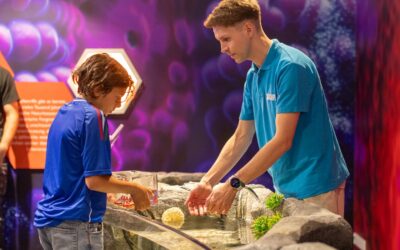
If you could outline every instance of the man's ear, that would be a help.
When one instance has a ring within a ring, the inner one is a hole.
[[[256,28],[253,22],[249,20],[246,20],[243,25],[244,25],[243,27],[245,30],[246,34],[248,34],[250,36],[254,35],[254,34],[256,30]]]

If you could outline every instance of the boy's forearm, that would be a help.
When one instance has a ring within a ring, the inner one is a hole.
[[[85,178],[85,182],[87,186],[90,190],[107,193],[129,193],[129,194],[133,193],[139,188],[138,184],[117,179],[115,178],[116,177],[103,175],[104,176],[93,176],[87,177]]]

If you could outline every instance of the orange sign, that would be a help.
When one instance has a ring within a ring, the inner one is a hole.
[[[61,82],[16,82],[16,86],[20,97],[19,118],[18,128],[9,151],[8,157],[13,167],[17,169],[44,169],[46,152],[47,138],[49,128],[57,113],[59,108],[65,103],[73,99],[72,95],[67,86]]]

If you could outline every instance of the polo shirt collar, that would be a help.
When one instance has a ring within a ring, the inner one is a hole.
[[[270,66],[275,57],[276,52],[278,47],[279,41],[276,39],[272,39],[272,43],[268,53],[267,52],[266,58],[265,58],[263,63],[260,68],[261,69],[263,70],[267,70]],[[259,70],[259,69],[253,62],[251,68],[253,68],[251,69],[255,71]]]

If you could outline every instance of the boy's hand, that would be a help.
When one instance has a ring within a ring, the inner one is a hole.
[[[141,185],[137,185],[136,189],[135,189],[134,193],[131,194],[131,197],[133,201],[135,206],[135,210],[143,211],[149,208],[150,206],[150,197],[154,196],[153,191]]]

